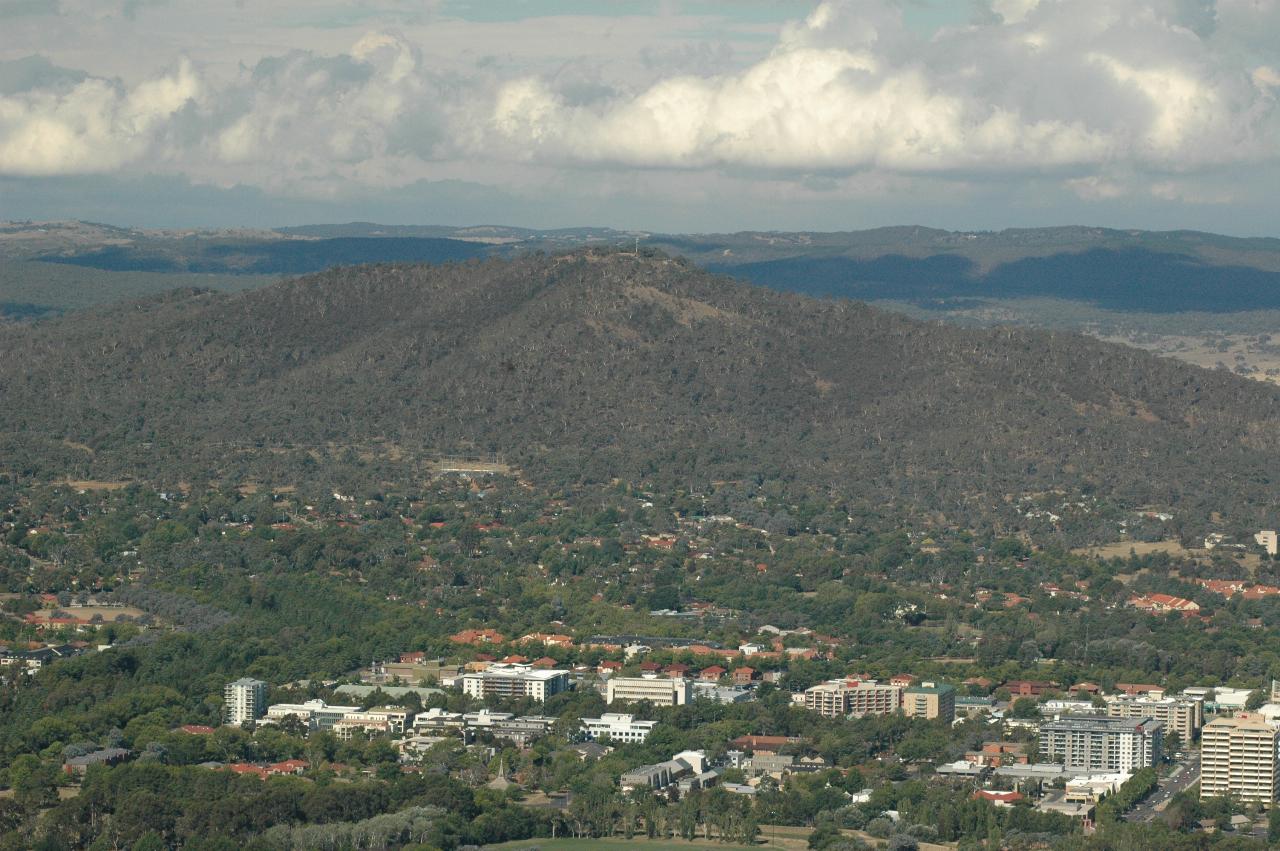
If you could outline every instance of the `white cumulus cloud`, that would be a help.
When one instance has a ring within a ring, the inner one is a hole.
[[[738,72],[712,77],[675,77],[601,103],[573,104],[541,78],[513,79],[499,91],[492,117],[493,128],[508,143],[510,155],[532,160],[682,168],[728,167],[814,171],[878,169],[908,173],[1104,168],[1114,164],[1175,170],[1276,156],[1273,140],[1280,129],[1274,98],[1264,91],[1273,79],[1270,67],[1246,68],[1224,46],[1233,32],[1196,33],[1204,23],[1176,2],[1121,3],[1084,0],[998,0],[988,22],[941,30],[927,41],[907,31],[897,3],[829,1],[784,31],[776,48],[761,61]]]
[[[90,77],[70,86],[40,89],[0,96],[0,173],[34,176],[105,171],[115,169],[155,152],[165,127],[175,114],[200,95],[202,84],[189,63],[183,61],[173,73],[145,81],[128,90],[116,81]]]
[[[689,186],[712,187],[718,181],[835,195],[928,182],[939,197],[966,181],[1035,180],[1075,199],[1101,202],[1136,194],[1187,201],[1216,197],[1208,183],[1187,178],[1253,168],[1280,169],[1280,0],[989,0],[969,18],[924,32],[903,14],[908,0],[828,0],[775,31],[770,46],[730,49],[711,40],[660,32],[661,15],[650,20],[649,38],[611,64],[600,46],[566,44],[517,55],[510,41],[520,24],[551,33],[552,24],[494,23],[506,40],[499,51],[462,43],[450,54],[434,34],[444,23],[399,13],[384,27],[370,6],[349,29],[311,27],[303,38],[280,22],[308,8],[299,2],[277,21],[257,54],[249,31],[221,30],[189,61],[167,57],[169,72],[139,71],[124,78],[91,67],[76,73],[34,56],[0,66],[0,175],[166,174],[218,186],[242,185],[306,196],[414,185],[416,181],[464,180],[492,186],[569,186],[583,169],[605,176],[590,191],[607,194],[610,186]],[[173,28],[195,5],[125,5],[103,17],[58,16],[58,39],[85,46],[95,33],[125,33],[136,18]],[[613,31],[586,15],[560,21],[575,34]],[[487,26],[451,20],[449,34]],[[239,19],[220,16],[219,27],[244,26]],[[33,17],[24,33],[51,25]]]

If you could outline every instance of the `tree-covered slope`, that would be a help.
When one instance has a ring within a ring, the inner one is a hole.
[[[1266,386],[1074,335],[1005,329],[973,330],[922,323],[846,301],[823,301],[751,287],[664,257],[580,252],[569,255],[434,266],[382,265],[336,270],[234,295],[190,292],[0,332],[0,360],[25,366],[0,372],[0,449],[16,468],[43,474],[115,475],[216,476],[232,456],[264,476],[298,475],[299,468],[284,467],[289,448],[364,446],[383,439],[406,459],[460,451],[498,452],[535,476],[604,479],[621,473],[683,482],[761,476],[965,515],[1025,492],[1054,488],[1103,493],[1126,502],[1238,509],[1261,519],[1271,505],[1269,472],[1279,460],[1280,394]]]

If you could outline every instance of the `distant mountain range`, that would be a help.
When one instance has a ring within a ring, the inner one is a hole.
[[[0,258],[124,272],[279,275],[304,274],[334,266],[382,262],[443,262],[544,251],[557,252],[590,245],[634,246],[635,242],[687,258],[702,267],[781,290],[817,295],[946,307],[968,299],[1051,298],[1084,303],[1108,310],[1166,313],[1194,311],[1213,313],[1280,309],[1280,239],[1241,239],[1188,231],[1164,232],[1071,227],[964,233],[917,227],[897,227],[844,233],[750,233],[694,235],[670,235],[591,228],[541,230],[506,227],[393,226],[365,223],[284,228],[277,231],[141,231],[75,223],[37,225],[11,224],[0,228]],[[8,296],[0,273],[0,303],[43,304]],[[37,274],[27,265],[23,275]]]
[[[1033,490],[1102,494],[1131,505],[1161,504],[1205,516],[1213,509],[1263,515],[1273,504],[1272,470],[1280,467],[1280,392],[1265,385],[1071,334],[1006,329],[976,330],[920,322],[844,300],[818,300],[742,284],[659,254],[583,250],[562,256],[534,255],[434,266],[385,264],[338,269],[231,295],[186,290],[158,298],[0,330],[0,361],[24,366],[0,372],[0,458],[34,475],[222,477],[230,470],[281,481],[321,472],[326,459],[378,443],[403,471],[438,452],[496,452],[543,480],[632,478],[680,482],[762,477],[885,505],[901,504],[954,516],[985,511]]]

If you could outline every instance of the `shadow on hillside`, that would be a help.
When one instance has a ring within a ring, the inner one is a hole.
[[[335,266],[371,263],[407,262],[437,263],[464,260],[484,256],[488,248],[482,244],[442,238],[341,237],[331,239],[248,242],[199,242],[184,250],[145,245],[111,246],[72,256],[46,256],[43,261],[83,266],[111,271],[125,271],[257,274],[306,274]]]
[[[780,290],[872,301],[883,299],[915,301],[973,297],[1002,298],[1035,296],[1084,301],[1104,309],[1161,313],[1188,311],[1225,312],[1280,308],[1280,273],[1235,265],[1214,265],[1192,256],[1138,249],[1097,249],[1015,261],[999,266],[982,276],[973,260],[948,253],[922,258],[888,255],[871,259],[839,257],[801,257],[737,265],[714,265],[709,269]]]

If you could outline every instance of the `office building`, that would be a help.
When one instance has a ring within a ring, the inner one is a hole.
[[[434,707],[416,715],[413,724],[413,730],[415,734],[423,736],[438,736],[442,734],[450,734],[464,730],[466,726],[462,713],[453,713],[438,707]]]
[[[1176,731],[1184,744],[1189,744],[1198,736],[1204,724],[1204,705],[1202,700],[1189,697],[1164,697],[1160,698],[1116,696],[1106,698],[1108,717],[1133,719],[1150,718],[1162,722],[1166,732]]]
[[[919,685],[907,687],[903,694],[903,708],[905,716],[932,720],[941,718],[949,723],[954,720],[956,691],[954,687],[944,683],[924,682]]]
[[[879,683],[875,681],[833,680],[807,689],[804,694],[804,705],[810,710],[827,717],[838,717],[895,713],[902,705],[902,689],[897,686]]]
[[[266,709],[267,683],[249,678],[242,678],[224,686],[224,721],[227,725],[242,726],[264,716]]]
[[[1274,802],[1276,798],[1280,776],[1278,772],[1277,749],[1280,745],[1280,728],[1251,713],[1242,713],[1234,717],[1217,718],[1204,726],[1201,732],[1201,798],[1232,797],[1243,801]]]
[[[1182,693],[1182,697],[1197,698],[1203,702],[1205,712],[1226,715],[1231,715],[1244,711],[1247,702],[1254,690],[1246,688],[1218,687],[1186,687]]]
[[[620,784],[624,792],[632,792],[637,789],[664,790],[683,779],[700,778],[707,772],[707,755],[701,751],[684,751],[675,755],[672,759],[662,763],[640,766],[623,773],[620,777]]]
[[[646,701],[655,706],[667,706],[684,705],[692,701],[692,683],[689,679],[660,677],[656,676],[609,678],[606,688],[606,703],[625,702],[632,703]]]
[[[1091,700],[1063,699],[1052,699],[1041,703],[1040,711],[1043,716],[1052,717],[1067,714],[1080,714],[1091,715],[1098,714],[1099,710]]]
[[[1095,773],[1132,772],[1144,767],[1153,767],[1161,759],[1163,742],[1163,724],[1152,719],[1128,719],[1099,716],[1067,716],[1041,724],[1039,734],[1040,759],[1046,762],[1062,764],[1066,769]]]
[[[975,718],[985,714],[991,714],[995,707],[995,698],[980,696],[957,695],[954,699],[957,719]]]
[[[291,717],[295,718],[310,730],[329,730],[346,714],[359,711],[359,706],[329,705],[322,700],[315,699],[299,704],[274,704],[268,707],[265,719],[267,723],[278,724]]]
[[[1068,803],[1098,803],[1106,796],[1115,794],[1133,775],[1123,772],[1085,775],[1069,779],[1065,783],[1065,794],[1063,800]]]
[[[411,724],[413,719],[413,712],[401,707],[378,707],[365,710],[356,709],[346,713],[333,725],[332,730],[339,739],[350,739],[355,731],[362,731],[368,734],[402,735]]]
[[[540,702],[553,695],[567,690],[569,686],[568,671],[535,669],[527,665],[495,664],[480,672],[467,674],[460,679],[464,694],[477,698],[506,697],[520,698],[527,697]]]
[[[364,713],[354,713],[337,721],[332,728],[333,734],[340,740],[350,740],[356,732],[361,732],[367,736],[382,735],[391,735],[390,723],[385,717],[368,715]]]
[[[644,742],[656,724],[656,721],[638,720],[631,714],[606,713],[598,718],[581,718],[582,729],[587,738],[593,741],[607,739],[611,742],[620,744]]]
[[[481,734],[486,734],[498,739],[507,739],[521,748],[550,732],[557,721],[555,717],[537,716],[515,716],[511,713],[493,712],[486,709],[463,715],[467,735],[473,738]]]

